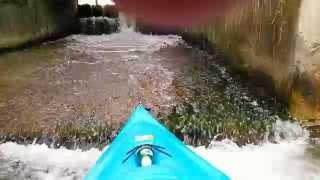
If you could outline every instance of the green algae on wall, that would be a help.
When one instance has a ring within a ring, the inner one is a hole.
[[[0,0],[0,49],[15,48],[31,42],[37,41],[61,35],[66,33],[71,32],[76,19],[77,0],[66,1],[62,0]]]
[[[295,35],[297,24],[300,5],[300,0],[293,0],[289,1],[283,0],[248,0],[248,2],[237,6],[227,15],[219,19],[212,25],[202,27],[193,30],[193,33],[205,38],[221,52],[228,57],[232,66],[241,71],[248,73],[249,76],[254,77],[263,75],[265,80],[272,81],[265,84],[273,85],[269,89],[287,100],[286,94],[290,91],[294,70],[292,66],[294,62]]]
[[[303,119],[307,120],[306,123],[308,126],[315,123],[319,125],[320,123],[320,28],[320,20],[319,22],[320,14],[320,0],[303,0],[301,5],[300,12],[298,29],[296,37],[297,37],[296,45],[295,58],[295,65],[298,70],[297,77],[295,82],[292,88],[292,92],[290,100],[290,108],[294,115]]]
[[[258,79],[261,84],[265,86],[279,98],[288,102],[292,113],[299,118],[316,121],[320,119],[320,58],[319,54],[320,30],[316,25],[320,16],[320,2],[316,0],[248,0],[247,2],[237,6],[227,15],[218,19],[216,22],[209,25],[188,30],[188,33],[196,39],[205,39],[210,46],[218,50],[227,60],[232,67],[245,73],[254,80]],[[303,8],[304,4],[309,4],[310,7]],[[311,67],[313,68],[306,68],[306,64]],[[310,42],[308,47],[305,42]],[[311,21],[315,25],[310,25]]]

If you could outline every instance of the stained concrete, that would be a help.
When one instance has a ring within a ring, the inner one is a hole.
[[[61,0],[0,0],[0,49],[15,48],[32,42],[39,41],[61,35],[70,33],[76,21],[77,0],[67,0],[69,1]]]

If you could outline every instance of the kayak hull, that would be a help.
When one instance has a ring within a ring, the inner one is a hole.
[[[229,180],[229,177],[197,155],[192,151],[153,117],[142,105],[138,105],[132,114],[127,123],[116,138],[106,150],[102,154],[96,163],[89,171],[84,180],[104,180],[109,179],[138,180],[189,180],[193,179],[212,180]],[[155,153],[152,165],[148,167],[141,167],[139,160],[135,155],[126,159],[129,151],[136,147],[145,144],[149,144],[161,147],[168,155],[160,153]]]

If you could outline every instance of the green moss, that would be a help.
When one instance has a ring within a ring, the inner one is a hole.
[[[55,141],[56,146],[63,146],[68,148],[77,147],[90,147],[94,146],[99,148],[101,149],[103,148],[112,141],[115,137],[119,128],[120,127],[115,127],[107,123],[106,123],[102,125],[78,124],[68,123],[66,124],[57,126],[55,132]]]
[[[102,149],[114,139],[117,134],[119,128],[111,125],[107,123],[99,125],[87,124],[81,124],[68,123],[57,125],[53,133],[49,133],[43,130],[39,129],[27,129],[29,130],[21,129],[1,129],[0,134],[0,143],[11,141],[22,144],[29,144],[33,143],[46,144],[55,148],[64,147],[70,149],[78,149],[76,148],[88,149],[94,147]]]
[[[191,71],[192,77],[194,84],[190,85],[193,87],[193,97],[191,98],[181,106],[176,106],[168,116],[162,116],[162,120],[172,132],[173,132],[182,140],[189,144],[198,145],[208,145],[213,139],[218,140],[227,138],[232,140],[239,145],[252,144],[257,144],[266,138],[272,141],[274,138],[274,134],[272,134],[273,124],[279,120],[292,120],[287,109],[283,104],[279,103],[272,97],[260,94],[255,90],[250,82],[245,82],[236,76],[232,77],[221,67],[214,63],[208,63],[206,66],[210,68],[207,70],[199,70]]]
[[[225,56],[234,69],[244,72],[260,72],[265,73],[270,76],[274,85],[269,87],[276,88],[271,90],[278,93],[279,96],[287,96],[288,89],[291,85],[289,79],[291,78],[289,73],[280,72],[272,67],[275,66],[286,70],[292,64],[294,53],[297,22],[299,15],[299,11],[301,0],[286,1],[286,0],[267,1],[263,0],[251,0],[247,5],[243,4],[237,8],[229,15],[223,17],[214,23],[213,25],[197,28],[192,31],[193,35],[206,38],[212,46]]]
[[[251,0],[242,4],[229,14],[217,20],[210,25],[196,28],[187,31],[189,36],[193,36],[196,39],[203,39],[208,42],[206,49],[215,49],[232,69],[251,79],[264,87],[268,92],[284,102],[289,104],[292,92],[295,88],[296,73],[290,73],[291,67],[294,62],[298,18],[301,4],[301,0]],[[300,93],[316,93],[315,88],[311,88],[307,83],[305,87]],[[312,96],[313,99],[308,100],[306,97],[305,100],[312,102],[318,99],[317,96]],[[313,104],[313,108],[317,108],[316,103],[308,103]],[[309,116],[309,111],[305,111],[305,115]],[[201,44],[202,40],[195,43]],[[297,110],[299,107],[291,108]],[[303,114],[304,110],[298,112]],[[301,90],[304,86],[299,86]],[[308,107],[302,109],[308,109]]]

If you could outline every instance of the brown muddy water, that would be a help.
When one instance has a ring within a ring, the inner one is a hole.
[[[123,124],[136,104],[142,103],[151,108],[154,114],[158,117],[178,136],[188,144],[194,145],[191,149],[226,173],[234,180],[318,180],[320,176],[320,150],[316,143],[311,143],[308,133],[289,115],[284,107],[246,81],[229,72],[228,69],[211,61],[217,57],[186,44],[180,36],[172,35],[161,36],[140,34],[129,30],[115,34],[95,36],[75,35],[20,51],[6,53],[0,55],[0,179],[50,179],[82,179],[90,167],[101,153],[101,148],[108,144],[116,134],[116,130]],[[85,146],[77,144],[73,147],[70,142],[80,142],[83,137]],[[57,135],[60,142],[55,142]]]
[[[119,34],[96,36],[74,35],[57,41],[44,44],[39,47],[24,50],[20,52],[12,52],[0,56],[0,112],[1,116],[0,123],[1,130],[6,132],[21,133],[25,131],[44,131],[51,133],[58,123],[92,121],[92,123],[103,123],[107,122],[116,125],[125,120],[136,104],[140,102],[151,108],[156,112],[167,112],[172,105],[176,104],[181,95],[176,94],[185,94],[181,88],[176,92],[174,82],[181,78],[181,72],[193,62],[188,49],[180,47],[181,38],[177,36],[149,36],[128,32]]]

